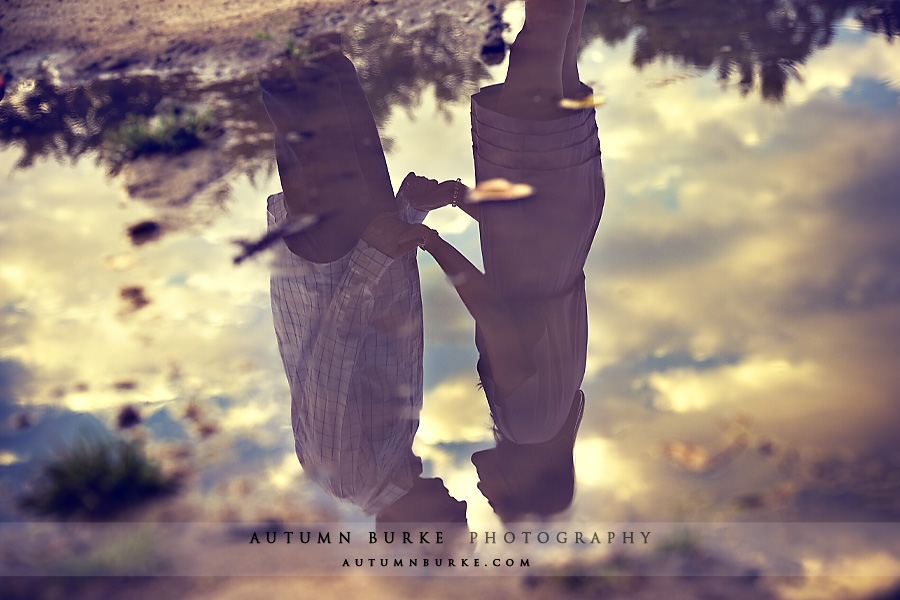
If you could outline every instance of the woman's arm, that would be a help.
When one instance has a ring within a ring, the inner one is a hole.
[[[467,201],[468,188],[465,186],[461,186],[464,190],[461,194],[461,198],[456,202],[456,206],[462,210],[475,220],[479,221],[478,210],[478,205]]]
[[[427,211],[436,209],[451,204],[461,209],[474,219],[478,221],[477,204],[469,203],[467,199],[469,188],[457,180],[450,180],[439,183],[435,180],[423,177],[410,172],[403,181],[398,191],[398,196],[402,197],[412,206],[418,209]]]
[[[535,372],[531,356],[531,347],[525,343],[519,333],[520,329],[507,302],[489,279],[455,248],[431,230],[419,245],[431,254],[450,280],[467,309],[476,321],[481,332],[496,387],[501,398],[511,392]]]

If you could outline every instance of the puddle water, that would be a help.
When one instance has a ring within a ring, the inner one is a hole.
[[[287,369],[295,368],[294,399],[312,394],[304,376],[309,354],[282,361],[273,326],[270,276],[295,277],[270,249],[235,266],[236,241],[259,238],[266,230],[266,197],[283,190],[256,73],[224,83],[187,76],[101,79],[79,87],[55,87],[48,77],[16,82],[0,104],[0,515],[10,526],[35,518],[17,503],[35,484],[42,465],[82,437],[138,439],[166,473],[180,473],[181,490],[140,513],[137,521],[329,523],[375,529],[372,514],[403,498],[413,481],[439,477],[452,498],[465,501],[470,531],[648,531],[655,524],[660,538],[679,549],[677,523],[716,546],[712,524],[733,524],[740,539],[784,535],[763,528],[793,522],[798,528],[777,554],[733,544],[698,574],[877,575],[877,584],[851,578],[826,589],[795,584],[767,589],[772,597],[861,597],[900,575],[900,447],[896,443],[900,391],[900,51],[895,41],[897,4],[880,2],[833,3],[834,6],[589,2],[577,65],[582,79],[605,101],[596,110],[607,200],[585,264],[586,322],[578,325],[571,286],[522,302],[514,287],[564,278],[541,261],[592,230],[573,198],[585,192],[572,178],[536,193],[543,205],[560,207],[538,225],[552,244],[532,235],[518,200],[480,204],[498,217],[489,236],[459,206],[433,209],[423,222],[506,289],[505,306],[516,307],[479,325],[478,348],[474,321],[428,243],[395,262],[415,269],[417,258],[423,308],[424,354],[420,373],[416,353],[396,367],[408,380],[390,397],[414,412],[422,405],[417,432],[408,411],[364,419],[387,420],[395,443],[344,441],[358,474],[384,468],[385,455],[407,452],[379,481],[355,493],[334,482],[342,461],[320,450],[305,474],[295,454]],[[405,38],[385,21],[347,28],[345,48],[359,74],[382,142],[394,192],[409,172],[474,188],[470,98],[479,88],[504,81],[509,63],[485,64],[479,51],[452,45],[457,21],[441,16]],[[582,390],[586,407],[574,444],[575,494],[556,502],[550,516],[506,524],[495,512],[502,496],[532,494],[527,512],[561,481],[536,475],[549,446],[508,471],[493,493],[470,459],[495,447],[493,424],[510,440],[543,441],[557,434],[572,402],[537,401],[546,414],[534,425],[512,425],[500,399],[542,368],[517,377],[515,358],[547,336],[571,346],[547,379]],[[126,144],[124,127],[156,115],[189,129],[193,118],[199,149],[143,155]],[[316,147],[319,156],[349,151],[332,127],[328,93],[341,92],[350,118],[354,91],[336,66],[303,97],[327,116],[309,126],[327,141]],[[396,339],[415,339],[415,292],[396,291],[395,308],[411,302]],[[510,4],[503,15],[509,42],[524,22],[524,5]],[[521,279],[506,281],[496,264],[518,260]],[[352,404],[378,395],[374,382],[350,394]],[[514,336],[488,339],[511,313]],[[483,173],[522,173],[484,158]],[[349,169],[339,159],[314,167],[326,173]],[[298,186],[333,211],[336,201]],[[478,389],[480,356],[492,366]],[[310,403],[300,400],[300,414],[320,418]],[[346,154],[362,165],[372,147]],[[586,355],[576,338],[587,325]],[[334,179],[335,190],[362,184]]]

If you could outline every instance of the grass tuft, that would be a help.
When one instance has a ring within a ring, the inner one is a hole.
[[[177,480],[164,476],[158,464],[148,459],[140,443],[117,440],[81,440],[44,468],[35,490],[19,502],[22,508],[41,515],[67,519],[97,520],[112,517],[156,497],[174,492],[177,487]]]
[[[166,113],[159,114],[149,118],[132,115],[121,125],[108,136],[108,142],[120,154],[130,159],[160,153],[176,154],[196,148],[203,144],[211,130],[211,113],[209,109],[201,113],[191,110],[183,110],[175,108]]]

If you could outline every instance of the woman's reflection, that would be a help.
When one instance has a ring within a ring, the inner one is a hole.
[[[563,511],[572,503],[575,489],[575,475],[573,455],[574,445],[584,408],[584,397],[581,393],[571,407],[570,412],[561,430],[550,440],[535,444],[516,444],[498,435],[496,447],[475,453],[472,457],[479,479],[478,487],[498,516],[505,522],[514,521],[529,515],[549,516]]]
[[[484,274],[433,231],[426,233],[421,244],[440,264],[476,321],[476,342],[480,356],[477,367],[493,418],[498,440],[497,449],[473,457],[481,478],[481,488],[500,513],[499,502],[510,508],[504,513],[553,513],[569,505],[573,488],[572,449],[583,402],[581,387],[586,365],[587,329],[584,265],[601,216],[605,194],[594,108],[567,110],[560,107],[561,99],[587,97],[592,91],[579,80],[576,57],[585,0],[525,0],[526,22],[511,48],[508,73],[504,83],[484,89],[472,98],[472,131],[477,182],[498,178],[531,185],[535,193],[524,200],[473,203],[460,197],[455,203],[479,222]],[[421,185],[411,201],[422,209],[448,204],[447,194]]]
[[[276,158],[283,191],[268,198],[269,229],[313,215],[315,225],[276,244],[276,258],[270,286],[276,334],[292,396],[292,417],[296,451],[305,471],[330,494],[356,505],[386,528],[393,522],[466,522],[466,504],[452,498],[440,479],[422,478],[422,462],[411,450],[422,403],[423,336],[420,285],[414,249],[426,228],[420,224],[426,212],[412,208],[401,194],[393,195],[383,152],[372,115],[351,62],[341,52],[339,36],[318,37],[311,46],[312,59],[287,60],[260,76],[263,100],[275,128]]]

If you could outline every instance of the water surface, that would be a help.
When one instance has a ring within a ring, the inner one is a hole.
[[[607,190],[604,214],[586,267],[590,327],[585,414],[575,449],[577,496],[552,530],[622,522],[896,522],[900,512],[900,453],[896,442],[900,324],[899,165],[900,55],[896,42],[896,2],[835,5],[693,3],[599,2],[589,5],[580,64],[582,78],[607,100],[597,113]],[[335,501],[306,479],[292,450],[288,390],[273,332],[265,254],[235,268],[233,239],[258,236],[265,229],[265,198],[279,189],[269,131],[251,74],[245,80],[212,84],[183,78],[104,80],[62,91],[46,81],[24,81],[0,103],[3,137],[0,235],[0,376],[2,515],[7,522],[30,520],[14,503],[44,460],[87,428],[113,431],[122,406],[135,406],[144,423],[120,435],[144,437],[153,456],[189,471],[188,485],[167,508],[179,520],[361,521],[358,509]],[[507,65],[484,66],[477,49],[452,48],[453,18],[421,30],[421,44],[373,44],[375,23],[352,30],[355,60],[374,106],[395,188],[408,171],[473,185],[468,95],[503,78]],[[441,477],[454,497],[467,500],[472,531],[504,531],[479,489],[470,454],[493,445],[487,404],[476,386],[474,324],[433,259],[419,256],[425,315],[425,400],[415,446],[427,475]],[[214,128],[203,149],[179,156],[119,162],[103,144],[103,131],[117,127],[129,113],[150,114],[169,105],[210,107]],[[900,577],[897,547],[853,534],[852,526],[841,544],[799,543],[789,553],[808,575],[836,569]],[[430,213],[426,223],[479,264],[478,226],[449,206]],[[128,228],[147,220],[159,224],[160,236],[137,245]],[[518,31],[523,7],[512,3],[503,17]],[[736,556],[739,562],[776,569],[757,556]]]

